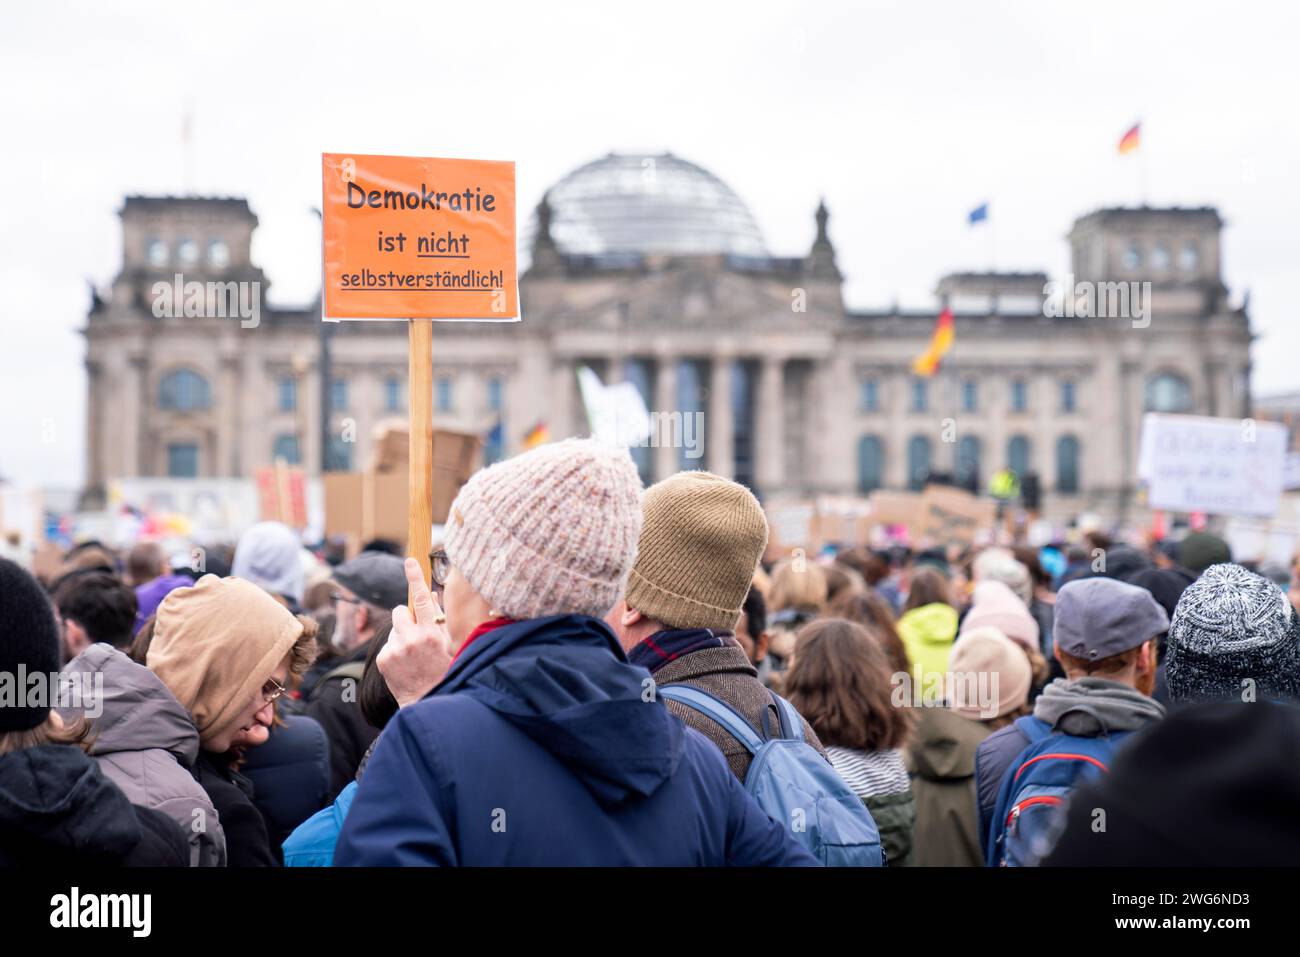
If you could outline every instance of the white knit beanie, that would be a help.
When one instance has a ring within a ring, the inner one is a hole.
[[[585,438],[547,444],[477,472],[462,488],[449,511],[443,545],[451,562],[480,596],[507,617],[523,620],[562,614],[580,614],[603,618],[622,595],[635,558],[642,522],[642,483],[628,451]]]

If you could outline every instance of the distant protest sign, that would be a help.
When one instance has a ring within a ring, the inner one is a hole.
[[[1282,490],[1287,437],[1284,425],[1247,420],[1148,413],[1143,420],[1137,477],[1148,484],[1147,502],[1151,508],[1185,512],[1203,512],[1212,514],[1270,516],[1277,512]]]
[[[997,504],[991,500],[979,498],[964,489],[948,486],[928,485],[922,494],[923,516],[918,536],[941,545],[953,543],[972,544],[981,536],[991,536],[997,514]]]
[[[519,319],[516,264],[515,167],[513,162],[323,153],[323,274],[325,319],[415,319],[514,321]]]
[[[870,493],[870,518],[873,524],[890,528],[899,528],[905,530],[909,538],[915,535],[923,517],[923,503],[920,493],[876,490]]]
[[[768,502],[765,507],[769,528],[768,558],[772,559],[789,555],[795,548],[810,549],[815,547],[817,532],[817,517],[815,504],[809,500],[790,499]]]

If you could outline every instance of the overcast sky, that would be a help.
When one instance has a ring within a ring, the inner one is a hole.
[[[106,287],[121,264],[118,210],[126,193],[246,195],[260,220],[253,256],[273,282],[272,303],[309,301],[318,282],[319,153],[330,151],[515,159],[521,222],[547,187],[573,168],[610,151],[670,150],[709,169],[730,184],[753,211],[773,254],[801,255],[812,241],[817,197],[825,195],[850,307],[931,306],[934,283],[946,271],[986,268],[1068,270],[1065,235],[1075,217],[1096,207],[1138,201],[1137,160],[1115,153],[1120,134],[1140,118],[1148,203],[1218,206],[1225,218],[1224,271],[1234,302],[1251,290],[1255,394],[1300,390],[1298,296],[1289,280],[1300,268],[1300,193],[1293,178],[1300,167],[1300,60],[1294,49],[1300,18],[1292,5],[1160,3],[618,3],[368,3],[5,3],[0,26],[0,477],[73,488],[82,480],[86,278]],[[989,228],[968,229],[966,212],[987,199]],[[189,181],[181,135],[186,109],[193,113]]]

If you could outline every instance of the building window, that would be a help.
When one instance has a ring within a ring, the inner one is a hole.
[[[499,378],[491,378],[487,384],[487,398],[489,410],[493,412],[498,412],[502,411],[503,405],[503,380]]]
[[[335,411],[341,411],[348,409],[348,383],[346,379],[338,378],[333,378],[330,382],[330,399],[331,409]]]
[[[968,379],[962,382],[962,409],[966,412],[973,412],[977,410],[978,404],[978,385],[976,380],[972,379]]]
[[[630,359],[623,362],[623,379],[634,386],[644,401],[651,393],[651,369],[648,361],[641,359]],[[629,448],[629,452],[643,483],[649,485],[653,480],[653,456],[649,441]],[[498,411],[502,404],[502,380],[495,378],[488,382],[488,402],[493,411]],[[647,400],[647,410],[651,406]]]
[[[288,465],[297,465],[301,463],[299,442],[297,434],[285,433],[277,436],[273,442],[272,461],[283,459]]]
[[[177,248],[178,258],[180,262],[183,266],[192,266],[198,263],[199,257],[199,248],[197,243],[193,240],[189,238],[183,238],[179,243]]]
[[[191,370],[181,369],[168,374],[161,379],[159,403],[161,409],[175,411],[197,411],[209,408],[211,401],[210,390],[206,378]]]
[[[210,266],[219,270],[227,268],[230,262],[230,248],[222,239],[209,240],[207,258]]]
[[[1056,485],[1058,493],[1076,493],[1079,488],[1079,443],[1075,437],[1067,435],[1058,439],[1056,450],[1057,478]]]
[[[401,381],[395,376],[388,376],[384,382],[384,408],[386,412],[398,412],[401,408]]]
[[[1022,478],[1029,472],[1030,445],[1028,439],[1023,436],[1015,436],[1008,441],[1007,452],[1007,467],[1016,474],[1017,478]]]
[[[733,364],[731,382],[732,393],[731,402],[733,421],[733,476],[735,481],[752,489],[757,487],[755,468],[755,406],[754,393],[758,374],[756,362],[740,360]]]
[[[436,380],[435,387],[436,407],[439,412],[450,412],[453,408],[453,380],[448,377],[442,377]]]
[[[1179,255],[1179,268],[1184,272],[1195,272],[1198,267],[1199,261],[1199,251],[1196,243],[1188,242],[1181,249]]]
[[[1071,413],[1076,411],[1076,387],[1074,381],[1066,380],[1061,383],[1061,411],[1065,413]]]
[[[958,443],[956,477],[959,484],[967,489],[978,490],[979,486],[980,458],[980,442],[978,438],[969,435],[962,437]]]
[[[883,446],[879,438],[873,435],[861,436],[858,445],[858,491],[865,494],[882,487],[884,464]]]
[[[1191,411],[1192,406],[1190,385],[1186,379],[1173,373],[1164,373],[1150,378],[1146,384],[1145,411],[1173,413],[1183,413]]]
[[[1168,247],[1163,244],[1157,244],[1152,250],[1150,260],[1151,266],[1154,271],[1167,271],[1171,263],[1171,255]]]
[[[280,412],[294,412],[297,407],[297,380],[291,376],[283,376],[278,381],[278,407]]]
[[[169,478],[198,478],[198,445],[194,443],[172,443],[167,446],[167,472]]]
[[[1024,379],[1014,379],[1011,384],[1011,401],[1012,411],[1017,412],[1025,412],[1027,408],[1027,385]]]
[[[146,254],[149,265],[155,267],[162,267],[166,265],[168,260],[168,248],[166,242],[157,238],[150,238],[146,243]]]
[[[1122,257],[1122,264],[1124,269],[1131,272],[1136,271],[1141,265],[1141,251],[1136,243],[1130,243],[1126,248]]]
[[[350,471],[352,467],[352,451],[355,443],[346,441],[340,436],[332,436],[327,447],[327,459],[325,471]]]
[[[868,378],[861,381],[859,409],[863,412],[876,412],[879,408],[879,384],[876,378]]]
[[[929,440],[923,436],[918,435],[911,438],[908,445],[908,485],[911,490],[921,490],[928,480],[931,468],[931,445]]]
[[[927,380],[918,378],[912,380],[911,410],[914,412],[927,412],[928,400]]]
[[[677,459],[677,470],[682,471],[700,469],[704,463],[700,458],[691,456],[700,451],[698,446],[692,451],[685,438],[695,431],[687,422],[700,422],[707,416],[707,367],[705,363],[695,360],[682,360],[677,368],[679,406],[683,417],[680,446]],[[696,434],[696,440],[702,437],[707,444],[707,437]]]

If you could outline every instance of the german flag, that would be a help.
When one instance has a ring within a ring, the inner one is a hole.
[[[528,430],[524,436],[523,441],[524,448],[528,450],[550,441],[550,434],[547,426],[544,422],[540,421]]]
[[[942,358],[950,349],[954,340],[954,319],[950,308],[944,308],[938,317],[927,350],[912,361],[912,373],[922,377],[931,377],[937,372]]]
[[[1122,137],[1118,145],[1118,151],[1120,155],[1125,155],[1138,149],[1139,146],[1140,122],[1132,126]]]

